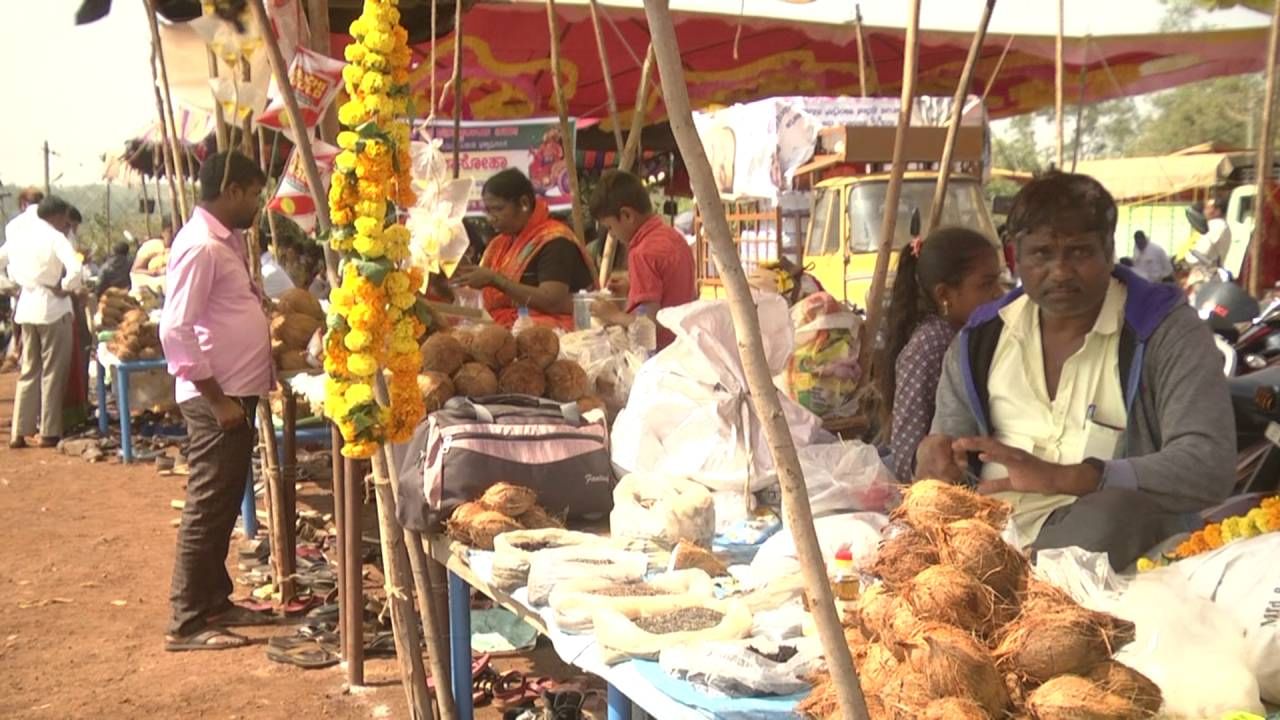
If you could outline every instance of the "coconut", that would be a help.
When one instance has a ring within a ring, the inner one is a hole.
[[[1065,606],[1052,612],[1031,614],[1025,611],[1015,621],[1003,628],[995,653],[1000,667],[1034,683],[1042,683],[1061,674],[1083,674],[1111,656],[1111,649],[1102,616],[1079,607]]]
[[[426,412],[430,413],[441,409],[446,402],[454,396],[455,392],[454,384],[448,375],[441,372],[426,372],[419,375],[417,380],[419,389],[423,397]]]
[[[1006,599],[1016,598],[1018,593],[1025,588],[1029,569],[1028,561],[1020,552],[1004,541],[992,526],[980,520],[960,520],[949,524],[941,529],[940,557],[943,562],[955,566],[986,584],[1000,596]]]
[[[974,700],[993,717],[1003,717],[1009,705],[1009,698],[1003,679],[989,653],[973,636],[955,627],[939,623],[923,624],[906,643],[907,665],[925,678],[931,698],[962,697]]]
[[[471,362],[463,365],[452,378],[456,393],[461,396],[470,397],[477,397],[496,394],[498,386],[497,377],[489,367],[481,363]]]
[[[831,717],[839,717],[840,705],[835,686],[827,673],[819,677],[809,678],[813,687],[809,695],[796,706],[795,710],[799,715],[816,720],[826,720]]]
[[[531,361],[537,365],[539,369],[544,371],[559,357],[560,347],[559,337],[551,328],[543,326],[535,326],[521,331],[516,335],[517,351],[517,359]]]
[[[488,488],[478,501],[486,510],[495,511],[513,518],[527,512],[535,506],[537,501],[537,493],[528,487],[500,482]]]
[[[311,366],[304,351],[286,349],[280,353],[278,366],[280,370],[286,372],[304,370],[309,370]]]
[[[994,606],[995,594],[991,589],[970,575],[950,565],[936,565],[927,568],[914,577],[903,589],[901,597],[919,620],[943,622],[973,633],[987,635],[993,630]]]
[[[499,392],[541,397],[546,389],[546,380],[542,369],[532,360],[516,360],[500,372],[498,379]]]
[[[509,330],[497,325],[487,325],[475,332],[468,349],[474,361],[486,365],[495,371],[509,364],[515,359],[516,351],[516,340]]]
[[[1005,686],[1010,698],[1011,703],[1014,709],[1014,716],[1021,717],[1025,715],[1024,711],[1026,706],[1026,687],[1016,673],[1005,673],[1003,677]]]
[[[878,694],[884,712],[883,717],[904,720],[919,718],[928,702],[934,697],[926,678],[903,663],[889,677]]]
[[[430,336],[421,346],[422,362],[422,369],[426,372],[436,372],[452,375],[458,371],[466,361],[468,357],[468,353],[453,335],[446,333],[437,333]]]
[[[546,370],[547,390],[548,397],[555,401],[564,403],[578,401],[589,393],[591,389],[587,375],[580,365],[573,360],[555,360]]]
[[[271,336],[281,341],[287,348],[301,350],[306,348],[313,334],[321,328],[323,322],[309,315],[301,313],[292,313],[278,316],[271,322]]]
[[[1132,720],[1152,717],[1154,713],[1148,711],[1125,698],[1108,691],[1102,686],[1086,678],[1072,674],[1066,674],[1050,679],[1028,695],[1027,708],[1036,720]]]
[[[471,521],[481,513],[484,512],[484,508],[477,502],[468,502],[456,507],[446,523],[446,530],[453,540],[467,544],[471,544],[470,525]]]
[[[934,699],[925,707],[922,720],[990,720],[991,715],[977,703],[969,698],[953,697]]]
[[[607,407],[605,403],[600,397],[592,395],[587,395],[577,401],[578,409],[582,415],[594,410],[599,410],[603,412],[607,412]]]
[[[864,589],[858,598],[855,613],[863,632],[871,639],[880,638],[889,625],[889,617],[896,599],[889,594],[886,586],[882,583],[876,583]]]
[[[472,546],[479,549],[494,550],[493,538],[502,533],[522,529],[521,525],[514,519],[499,512],[486,510],[475,516],[468,524],[468,532],[470,536]]]
[[[538,505],[535,505],[523,513],[519,514],[516,519],[523,527],[530,530],[552,528],[564,528],[564,524],[557,518],[548,513],[545,509]]]
[[[892,651],[881,643],[870,643],[858,649],[855,654],[855,658],[860,682],[865,695],[878,695],[885,686],[889,683],[900,664]]]
[[[902,503],[892,514],[893,519],[903,519],[918,529],[925,529],[965,519],[976,518],[999,530],[1003,528],[1009,516],[1010,508],[1006,503],[979,495],[967,489],[936,480],[920,480],[909,486],[903,495]]]
[[[926,568],[938,563],[939,555],[935,546],[927,535],[907,526],[898,526],[894,531],[885,533],[885,538],[881,541],[875,558],[870,567],[870,571],[891,586],[896,588],[905,584]]]
[[[319,301],[305,289],[295,287],[285,291],[277,300],[277,306],[282,314],[299,313],[310,316],[323,323],[325,319],[325,313]]]
[[[1163,703],[1162,694],[1158,686],[1143,674],[1128,666],[1113,660],[1107,660],[1093,668],[1085,677],[1106,691],[1122,698],[1137,706],[1150,716],[1157,714]]]

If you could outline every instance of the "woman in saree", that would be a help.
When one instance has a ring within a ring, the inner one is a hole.
[[[585,247],[569,227],[551,217],[546,202],[538,197],[530,180],[517,169],[507,169],[493,176],[483,186],[482,197],[490,221],[498,233],[487,246],[478,266],[459,268],[452,283],[482,290],[484,306],[495,322],[509,328],[515,323],[521,307],[526,307],[532,320],[537,324],[574,330],[572,294],[596,287],[594,264]]]

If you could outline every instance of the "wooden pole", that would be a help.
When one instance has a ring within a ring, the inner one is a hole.
[[[964,106],[977,62],[980,55],[996,0],[986,0],[980,21],[972,41],[953,99],[952,113],[945,141],[930,211],[929,221],[926,227],[926,234],[937,228],[941,220],[945,202],[955,144],[964,114]]]
[[[336,425],[330,422],[331,454],[331,488],[333,499],[334,524],[336,529],[336,541],[338,557],[337,587],[339,608],[338,619],[340,653],[346,658],[346,644],[349,630],[346,623],[348,598],[347,591],[347,563],[343,541],[345,537],[345,501],[344,460],[341,454],[341,449],[343,442],[341,434]]]
[[[218,152],[223,152],[228,148],[229,136],[227,123],[221,102],[214,101],[215,113],[215,130],[216,148]],[[207,48],[207,55],[208,75],[211,80],[215,80],[219,77],[218,62],[217,57],[212,48]]]
[[[307,0],[307,10],[312,50],[329,58],[332,51],[330,37],[331,32],[329,14],[329,0]],[[321,139],[330,143],[335,143],[339,127],[336,103],[331,103],[320,123]]]
[[[1086,37],[1085,56],[1082,60],[1079,75],[1079,89],[1073,136],[1073,150],[1071,172],[1075,173],[1079,159],[1083,132],[1082,124],[1084,111],[1086,103],[1088,50],[1088,40]]]
[[[152,49],[152,63],[153,91],[157,112],[157,119],[160,130],[160,138],[161,158],[170,192],[172,224],[175,233],[180,229],[184,220],[188,215],[185,202],[185,193],[179,193],[175,161],[166,120],[156,64],[159,47],[153,40]],[[159,173],[156,173],[158,185]],[[157,199],[160,191],[157,187]]]
[[[642,134],[648,101],[648,88],[654,62],[654,48],[650,43],[642,67],[640,83],[638,86],[636,102],[632,112],[631,125],[624,148],[619,158],[619,170],[631,171],[639,157]],[[617,239],[611,234],[607,234],[599,268],[599,285],[601,289],[607,288],[617,252]]]
[[[857,50],[859,72],[860,96],[864,98],[868,95],[866,76],[867,67],[862,18],[860,8],[860,4],[855,4],[855,35]]]
[[[454,129],[453,160],[453,178],[457,180],[460,176],[460,159],[462,138],[461,131],[462,106],[464,97],[462,75],[463,13],[463,0],[456,0],[455,7],[453,75],[451,81],[454,96],[453,105],[453,125]]]
[[[1057,7],[1057,17],[1058,21],[1055,42],[1055,91],[1056,165],[1059,170],[1063,169],[1064,161],[1064,4],[1065,0],[1058,0]]]
[[[990,77],[986,79],[980,104],[985,105],[988,96],[1001,71],[1006,57],[1016,36],[1015,34],[1010,34]]]
[[[1276,74],[1277,51],[1280,44],[1280,0],[1275,0],[1269,38],[1261,133],[1258,143],[1257,168],[1257,194],[1255,200],[1255,226],[1249,249],[1249,291],[1255,297],[1261,297],[1263,290],[1263,250],[1268,238],[1268,215],[1273,210],[1270,196],[1273,154],[1274,111],[1277,81]]]
[[[145,230],[147,239],[152,236],[152,227],[151,223],[152,215],[151,205],[147,191],[147,184],[145,176],[142,176],[140,183],[141,194],[144,213],[143,214]]]
[[[793,535],[804,582],[828,666],[839,697],[843,718],[865,720],[869,716],[836,608],[815,531],[803,475],[787,421],[781,407],[765,354],[757,311],[731,235],[712,170],[694,125],[675,28],[665,0],[645,0],[645,7],[672,131],[686,164],[697,201],[707,224],[714,261],[726,288],[740,354],[755,412],[762,422],[779,477],[786,524]]]
[[[330,229],[328,194],[321,179],[308,133],[288,76],[288,69],[270,23],[262,0],[252,0],[250,4],[268,52],[268,57],[277,86],[284,101],[291,125],[295,130],[295,143],[301,155],[311,194],[316,207],[317,228],[321,236],[327,235]],[[327,241],[323,246],[326,265],[326,276],[331,288],[339,287],[338,264],[340,259]]]
[[[280,594],[281,611],[294,598],[296,581],[294,577],[296,566],[292,538],[295,531],[293,514],[289,505],[290,492],[285,486],[286,479],[281,471],[271,411],[266,396],[261,396],[257,408],[258,426],[262,447],[261,467],[268,490],[268,506],[270,519],[271,555],[275,573],[275,581]]]
[[[624,149],[624,140],[619,118],[618,106],[603,33],[598,15],[599,11],[597,0],[589,0],[589,6],[607,98],[607,104],[614,133],[617,152],[622,153]]]
[[[350,459],[344,459],[344,491],[345,507],[344,514],[346,525],[341,531],[340,539],[343,543],[343,554],[345,561],[342,570],[346,577],[347,592],[340,610],[345,616],[348,634],[344,641],[346,650],[344,655],[348,664],[348,683],[353,686],[364,685],[363,619],[364,605],[363,564],[363,476],[357,472],[357,463]]]
[[[570,123],[561,70],[560,39],[557,21],[555,15],[555,0],[546,0],[547,21],[550,39],[550,62],[554,93],[558,111],[562,144],[572,200],[572,217],[575,234],[580,240],[585,237],[585,221],[577,167],[575,130]]]
[[[383,565],[388,605],[391,611],[392,629],[402,681],[411,715],[414,720],[431,720],[434,716],[426,680],[418,634],[418,624],[412,598],[413,578],[407,563],[404,533],[395,516],[395,496],[388,474],[388,465],[382,452],[375,452],[372,459],[375,493],[380,532]]]
[[[867,321],[860,352],[861,368],[869,369],[885,314],[884,300],[888,266],[893,247],[903,175],[905,170],[905,149],[912,111],[918,54],[918,23],[921,0],[912,0],[908,6],[908,21],[902,80],[901,108],[896,131],[891,174],[887,190],[881,236],[870,290],[867,299]],[[872,373],[864,372],[862,376],[864,382]]]
[[[166,117],[170,130],[170,141],[174,158],[174,163],[178,176],[179,197],[182,202],[182,213],[184,217],[188,216],[192,209],[187,193],[186,182],[190,174],[186,162],[186,154],[182,147],[182,142],[176,121],[166,63],[155,10],[155,0],[143,0],[147,9],[153,44],[153,60],[158,61]]]

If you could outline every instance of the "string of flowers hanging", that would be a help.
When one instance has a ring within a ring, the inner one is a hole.
[[[344,129],[337,135],[339,148],[329,195],[333,227],[330,244],[343,255],[339,286],[332,290],[325,346],[326,413],[337,425],[345,442],[342,455],[353,458],[370,458],[380,443],[406,441],[425,412],[416,378],[421,364],[418,340],[425,332],[428,314],[413,292],[423,284],[422,271],[408,266],[410,233],[397,219],[397,206],[410,206],[416,201],[410,180],[409,73],[411,53],[395,0],[365,0],[362,14],[349,26],[353,41],[346,47],[343,77],[348,97],[337,113]],[[389,371],[389,406],[383,407],[375,399],[374,382],[383,367]]]

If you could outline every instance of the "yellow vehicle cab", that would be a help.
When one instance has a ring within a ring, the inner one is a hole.
[[[880,242],[889,174],[836,177],[816,184],[812,213],[803,248],[803,263],[829,293],[835,297],[865,308]],[[998,247],[997,235],[979,180],[968,176],[952,176],[949,181],[941,224],[963,226],[983,233]],[[937,175],[936,171],[914,171],[905,174],[897,215],[890,266],[890,283],[897,260],[897,252],[911,241],[910,229],[912,212],[918,210],[921,218],[929,218]]]

